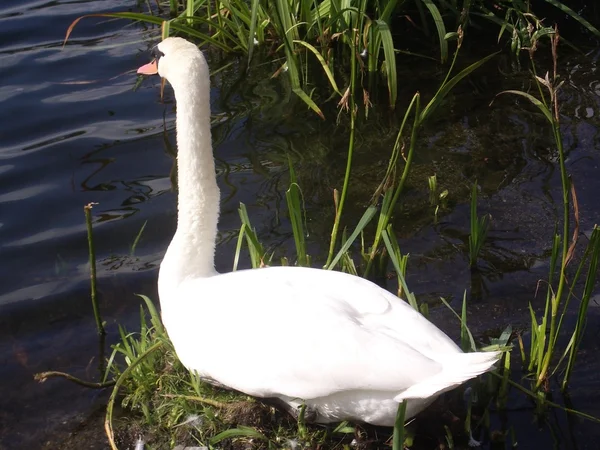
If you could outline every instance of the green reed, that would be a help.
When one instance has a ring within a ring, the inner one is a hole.
[[[238,235],[238,239],[234,258],[233,271],[237,270],[244,240],[246,241],[251,261],[251,266],[254,268],[262,267],[265,263],[266,253],[264,248],[257,237],[255,229],[252,227],[245,204],[241,203],[238,211],[241,221],[241,226]],[[272,257],[272,256],[267,258],[266,264],[270,263]],[[296,239],[302,239],[300,236]]]
[[[440,209],[444,208],[449,191],[446,189],[441,192],[439,192],[437,180],[437,175],[428,176],[429,198],[430,206],[434,207],[433,216],[434,214],[434,223],[437,223],[439,215]]]
[[[406,434],[405,429],[405,418],[407,405],[407,401],[403,400],[399,405],[394,425],[392,443],[392,450],[403,450],[405,445],[405,438]]]
[[[249,66],[257,47],[270,47],[275,60],[280,59],[284,61],[272,76],[280,76],[285,71],[293,91],[310,109],[324,119],[324,115],[316,98],[341,98],[342,103],[346,100],[343,87],[350,78],[350,94],[354,95],[358,87],[362,87],[366,117],[370,106],[369,93],[375,90],[379,80],[383,80],[387,88],[390,108],[396,108],[399,81],[395,55],[402,52],[395,47],[392,31],[392,17],[411,17],[416,5],[419,12],[418,27],[428,36],[431,21],[435,26],[441,63],[447,62],[449,52],[449,41],[462,38],[462,30],[474,23],[490,21],[499,27],[499,40],[506,32],[511,40],[515,54],[549,32],[531,12],[528,2],[498,1],[490,11],[482,0],[464,2],[460,5],[444,0],[388,0],[384,2],[372,0],[218,0],[189,0],[183,1],[169,0],[170,18],[164,18],[151,12],[147,13],[124,12],[120,13],[93,14],[77,18],[69,27],[65,39],[66,43],[76,24],[84,17],[112,17],[144,22],[162,26],[162,38],[167,37],[171,31],[200,41],[200,46],[208,45],[228,53],[236,52],[247,54]],[[574,11],[556,0],[545,0],[564,13],[572,17],[593,33],[600,35],[598,30]],[[314,84],[315,67],[320,68],[328,81],[326,86]],[[335,225],[332,234],[335,246],[339,226]],[[343,189],[339,208],[343,208],[345,198]],[[351,163],[350,144],[347,163]],[[328,259],[330,263],[333,252],[331,247]],[[366,55],[366,63],[361,60],[362,54]],[[532,35],[532,21],[536,30]],[[351,117],[356,113],[350,110]]]
[[[477,214],[477,182],[475,182],[472,187],[470,207],[470,224],[469,247],[469,261],[471,268],[475,268],[477,264],[477,260],[482,247],[487,235],[489,227],[489,216],[485,215],[480,218]]]
[[[552,51],[553,73],[541,77],[536,74],[532,50],[530,56],[539,98],[525,92],[512,90],[503,92],[524,97],[540,111],[550,125],[557,148],[562,191],[562,231],[554,235],[544,313],[538,318],[530,304],[532,338],[530,347],[528,368],[535,373],[535,389],[539,390],[558,369],[562,361],[567,357],[567,364],[561,385],[562,390],[567,389],[584,327],[587,310],[596,278],[600,248],[600,230],[595,225],[578,268],[573,276],[569,276],[567,270],[575,255],[575,250],[579,233],[579,214],[575,187],[567,171],[566,158],[560,126],[559,100],[558,93],[564,82],[560,80],[558,72],[558,51],[559,35],[556,28],[550,38]],[[583,291],[579,296],[580,300],[577,321],[568,345],[559,361],[551,368],[557,342],[567,310],[567,306],[574,295],[575,286],[584,269],[584,264],[589,264]],[[558,279],[555,283],[554,276],[558,269]]]
[[[100,336],[106,335],[106,333],[99,309],[97,293],[97,284],[96,261],[95,248],[93,236],[93,231],[91,213],[94,203],[88,203],[84,208],[86,227],[87,233],[88,249],[90,269],[90,292],[92,304],[97,331]],[[103,344],[101,344],[101,348],[103,348]]]
[[[404,115],[389,162],[387,171],[378,189],[383,195],[377,226],[364,275],[370,274],[376,256],[380,250],[380,244],[383,232],[387,227],[392,218],[399,199],[409,175],[411,164],[418,141],[418,132],[422,126],[456,85],[465,77],[494,57],[497,53],[492,54],[472,64],[450,78],[461,46],[463,36],[460,27],[457,36],[457,47],[450,67],[444,80],[435,94],[425,107],[421,110],[420,93],[415,94]],[[402,146],[404,129],[411,114],[413,115],[413,122],[406,156],[402,152]],[[404,159],[404,167],[399,181],[394,180],[401,159]]]

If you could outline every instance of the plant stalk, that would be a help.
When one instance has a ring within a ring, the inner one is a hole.
[[[570,181],[566,169],[564,151],[560,129],[560,118],[558,109],[558,97],[557,93],[558,87],[554,85],[551,101],[551,105],[553,108],[553,118],[552,122],[553,132],[559,155],[559,164],[561,177],[563,200],[563,221],[562,244],[562,253],[559,283],[556,293],[552,300],[550,324],[550,331],[547,351],[544,356],[543,364],[537,378],[536,389],[539,388],[546,378],[557,338],[557,319],[559,307],[566,282],[566,269],[568,262],[569,245],[568,240],[570,225],[570,206],[569,201]],[[554,69],[554,83],[556,83],[556,78],[557,58],[556,47],[558,43],[558,34],[555,34],[552,38],[553,59]]]
[[[106,332],[104,328],[100,314],[98,302],[97,291],[96,261],[92,227],[91,211],[95,203],[90,203],[84,207],[84,210],[86,223],[90,269],[90,277],[91,297],[95,320],[96,322],[97,331],[100,336],[104,336]]]
[[[374,238],[366,268],[364,274],[365,278],[369,274],[382,238],[382,233],[387,227],[392,216],[394,206],[395,206],[403,189],[409,174],[414,152],[415,145],[417,140],[418,130],[421,124],[420,117],[421,113],[420,106],[420,93],[414,95],[415,105],[415,117],[411,133],[409,149],[405,162],[405,166],[399,183],[395,190],[387,211],[381,211],[378,227],[378,231]]]
[[[352,31],[352,41],[351,50],[352,54],[351,61],[351,71],[349,99],[350,117],[350,132],[347,157],[347,161],[343,186],[335,217],[331,235],[329,250],[327,260],[325,266],[328,266],[333,258],[342,214],[347,194],[351,171],[355,140],[355,122],[357,113],[355,103],[355,99],[354,94],[356,82],[356,58],[358,57],[356,53],[356,32]]]

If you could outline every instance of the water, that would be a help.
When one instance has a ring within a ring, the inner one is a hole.
[[[135,330],[139,303],[134,293],[145,293],[156,300],[156,270],[175,227],[175,197],[171,188],[172,157],[164,138],[173,143],[173,100],[168,88],[165,104],[159,100],[158,80],[147,80],[134,92],[136,68],[148,61],[147,49],[158,40],[158,30],[100,18],[84,19],[76,28],[66,48],[61,48],[66,28],[76,17],[88,13],[124,10],[123,1],[17,1],[5,0],[0,8],[0,180],[0,448],[36,448],[65,439],[89,419],[97,417],[106,395],[57,380],[34,384],[33,373],[61,369],[87,379],[96,379],[97,343],[88,292],[87,244],[82,207],[92,201],[102,309],[110,337],[115,337],[117,322]],[[470,281],[465,251],[468,228],[467,196],[472,178],[477,177],[482,187],[480,212],[493,215],[493,228],[483,254],[486,295],[469,309],[476,332],[526,323],[537,280],[546,278],[549,245],[559,202],[559,177],[550,137],[543,121],[512,98],[499,99],[488,108],[490,96],[463,82],[448,101],[448,112],[430,123],[416,157],[403,211],[399,212],[395,224],[403,250],[411,254],[409,283],[420,299],[437,305],[440,294],[457,305]],[[240,82],[238,65],[212,55],[213,67],[231,64],[213,80],[214,142],[223,200],[217,261],[218,270],[230,271],[238,224],[237,205],[243,200],[262,240],[283,254],[293,254],[283,195],[286,185],[287,155],[291,155],[303,183],[309,218],[311,254],[323,255],[332,218],[331,189],[341,187],[345,147],[343,134],[289,104],[295,100],[278,81]],[[597,72],[598,53],[563,62],[567,82],[562,97],[568,165],[577,188],[581,217],[581,240],[599,220],[598,131],[600,84]],[[350,227],[357,221],[382,174],[394,136],[384,121],[373,120],[360,130],[355,169],[359,180],[352,188],[348,210]],[[597,389],[598,308],[593,304],[572,394],[573,406],[600,417]],[[555,416],[559,448],[587,448],[600,433],[591,424],[575,420],[574,426],[560,413]],[[549,427],[530,427],[531,411],[510,412],[508,418],[522,444],[553,446]],[[435,225],[427,202],[426,177],[436,172],[441,187],[451,190],[448,204]],[[455,337],[458,328],[443,308],[435,308],[432,319]],[[488,90],[495,93],[520,80],[502,80],[490,66]],[[412,84],[404,88],[403,96],[432,86]],[[130,249],[143,224],[147,223],[135,253]],[[96,439],[103,433],[98,424]]]

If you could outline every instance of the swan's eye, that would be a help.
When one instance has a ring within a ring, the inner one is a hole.
[[[158,46],[154,46],[151,51],[152,56],[154,57],[157,62],[159,61],[160,57],[164,56],[164,53],[158,49]]]

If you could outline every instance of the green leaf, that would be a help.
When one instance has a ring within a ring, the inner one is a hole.
[[[296,249],[297,257],[298,266],[308,266],[306,251],[303,215],[303,205],[301,201],[301,192],[296,177],[291,160],[289,160],[290,181],[290,185],[286,193],[286,200],[288,207]]]
[[[385,65],[388,88],[390,107],[394,109],[397,97],[397,78],[396,59],[391,32],[387,23],[382,20],[376,20],[375,23],[376,24],[375,28],[379,34],[383,46],[385,59]]]
[[[330,68],[323,57],[316,48],[307,42],[302,40],[294,40],[293,42],[301,45],[305,47],[312,52],[319,61],[323,69],[329,80],[330,84],[334,90],[337,94],[342,95],[339,90],[333,74]]]
[[[359,221],[354,231],[350,236],[344,243],[335,257],[325,268],[327,270],[332,270],[336,265],[341,257],[346,253],[358,236],[373,218],[377,211],[377,207],[372,204],[365,212]]]
[[[409,289],[404,276],[408,259],[408,255],[402,255],[396,239],[393,233],[392,224],[388,225],[386,230],[383,230],[382,235],[383,240],[397,275],[398,281],[406,300],[417,312],[422,312],[414,294]]]
[[[447,42],[445,38],[446,34],[446,31],[444,23],[440,13],[437,7],[432,0],[421,0],[426,6],[429,10],[434,20],[438,33],[439,42],[440,46],[440,58],[442,63],[446,62],[448,55],[448,46]]]
[[[547,2],[574,18],[576,20],[587,29],[594,34],[600,38],[600,31],[589,22],[574,11],[570,8],[562,3],[556,0],[544,0]]]
[[[472,335],[467,325],[463,320],[463,317],[456,312],[446,300],[442,297],[439,298],[445,306],[457,317],[461,324],[461,341],[463,338],[463,332],[466,338],[473,349],[476,349],[475,343]],[[463,296],[463,312],[466,307],[466,291]]]
[[[553,119],[552,114],[545,104],[531,94],[516,90],[505,90],[496,95],[507,94],[512,94],[521,96],[527,99],[541,111],[550,123],[554,123]]]
[[[139,13],[120,12],[118,13],[113,13],[91,14],[78,17],[71,23],[67,30],[64,42],[66,44],[73,30],[80,20],[90,17],[105,17],[125,19],[160,25],[167,23],[171,28],[189,36],[202,40],[204,43],[208,43],[221,49],[228,52],[233,51],[230,47],[220,42],[212,37],[178,21],[178,19],[174,19],[168,21],[159,17],[147,15]],[[193,20],[211,24],[214,28],[215,24],[205,19],[194,17]]]
[[[405,424],[404,426],[406,412],[407,402],[408,401],[404,400],[399,404],[394,425],[392,445],[392,450],[404,450],[405,432]]]
[[[248,67],[252,58],[254,47],[254,39],[256,32],[256,26],[258,13],[258,9],[260,5],[260,0],[251,0],[251,13],[249,29],[248,46]]]
[[[160,318],[160,316],[153,303],[151,299],[145,295],[139,294],[135,294],[139,297],[143,299],[145,303],[151,318],[151,322],[155,329],[157,331],[163,334],[166,333]]]
[[[264,440],[267,440],[265,436],[253,428],[241,426],[237,427],[239,428],[234,428],[226,430],[216,435],[210,439],[210,444],[215,445],[220,442],[226,439],[236,438],[241,437],[246,437]]]
[[[420,122],[423,122],[435,109],[458,82],[495,56],[501,52],[496,52],[472,64],[457,74],[440,88],[436,94],[421,112],[420,117]]]
[[[392,13],[395,9],[398,3],[398,0],[388,0],[385,5],[385,7],[383,11],[379,17],[379,19],[385,21],[389,26],[390,18]]]
[[[325,119],[325,117],[321,110],[311,98],[304,92],[302,88],[298,86],[299,87],[293,88],[292,87],[292,91],[299,97],[316,113],[323,119]]]
[[[246,208],[245,204],[240,202],[238,210],[242,225],[246,225],[243,230],[248,246],[253,269],[254,268],[258,268],[263,260],[265,253],[263,247],[259,241],[251,225]]]

